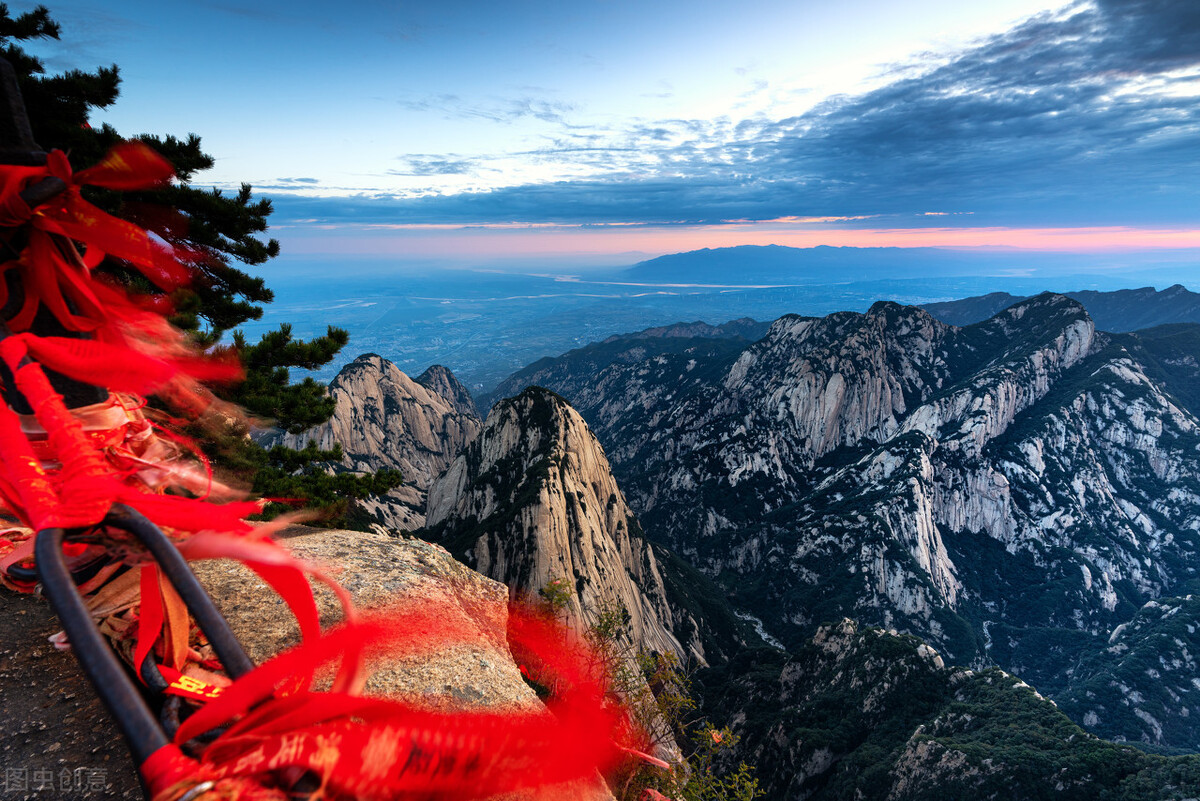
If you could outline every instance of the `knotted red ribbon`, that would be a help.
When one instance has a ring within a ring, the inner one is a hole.
[[[175,175],[169,163],[140,141],[119,143],[95,166],[74,174],[65,154],[56,150],[48,154],[45,168],[6,167],[0,180],[0,226],[13,227],[28,222],[32,227],[29,244],[20,257],[0,264],[0,273],[19,269],[25,294],[20,311],[7,322],[12,330],[27,331],[41,303],[70,331],[91,331],[106,322],[105,311],[89,287],[89,271],[109,255],[127,262],[158,287],[168,292],[189,284],[190,274],[170,245],[137,226],[106,213],[84,199],[80,187],[88,185],[118,190],[148,189],[166,185]],[[65,191],[34,210],[18,194],[26,187],[46,177],[59,178],[67,184]],[[0,306],[8,301],[8,288],[0,280]],[[84,244],[85,251],[81,258],[69,240]],[[56,234],[66,239],[54,241],[49,234]],[[68,301],[78,309],[72,313]]]

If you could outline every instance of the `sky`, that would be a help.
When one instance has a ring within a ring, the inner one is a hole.
[[[289,254],[437,260],[451,265],[542,259],[573,265],[619,263],[681,250],[739,244],[939,246],[1129,253],[1200,248],[1200,4],[1192,0],[905,0],[829,0],[484,2],[458,0],[231,3],[50,0],[51,13],[63,24],[62,42],[35,47],[53,71],[118,63],[124,83],[117,105],[93,117],[126,133],[198,133],[218,163],[196,182],[231,188],[247,181],[276,205],[271,228]]]

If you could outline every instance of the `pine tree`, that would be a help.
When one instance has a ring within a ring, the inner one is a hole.
[[[192,286],[171,295],[176,312],[171,322],[190,332],[200,347],[218,344],[226,333],[247,321],[262,318],[262,305],[274,299],[262,278],[249,274],[244,268],[262,265],[280,253],[278,240],[263,237],[272,208],[269,199],[255,199],[247,183],[236,194],[193,186],[194,175],[213,166],[213,157],[203,152],[200,137],[192,133],[183,138],[142,134],[136,136],[168,159],[176,169],[177,183],[154,191],[118,193],[85,186],[86,199],[105,210],[154,231],[183,252],[197,253],[198,275]],[[88,114],[112,105],[119,96],[120,74],[116,64],[89,72],[73,70],[57,75],[48,74],[42,61],[22,48],[19,42],[60,38],[61,28],[44,5],[13,18],[6,4],[0,3],[0,53],[15,69],[35,139],[42,148],[67,151],[75,168],[92,165],[124,137],[108,124],[92,127]],[[334,407],[323,386],[309,378],[291,384],[289,368],[315,369],[330,362],[348,341],[348,332],[331,326],[325,335],[305,341],[293,340],[290,326],[285,325],[250,344],[235,330],[231,342],[246,367],[246,381],[223,391],[224,397],[296,434],[329,418]],[[385,492],[401,482],[395,470],[364,477],[341,476],[333,483],[313,463],[331,458],[331,452],[274,450],[270,453],[250,443],[238,430],[218,435],[209,432],[203,446],[219,465],[267,494],[286,484],[288,497],[312,500],[324,508],[341,508],[332,499],[335,492],[349,498]],[[159,292],[137,273],[109,260],[102,268],[142,291]]]
[[[201,149],[201,139],[193,133],[184,138],[143,134],[136,136],[169,160],[175,168],[179,183],[154,192],[126,193],[84,187],[86,198],[105,210],[143,225],[173,243],[206,256],[196,262],[201,274],[193,287],[173,298],[179,310],[174,322],[195,332],[204,345],[218,341],[224,332],[262,315],[261,304],[273,301],[273,295],[261,278],[250,275],[236,265],[259,266],[278,254],[279,242],[258,237],[265,231],[272,204],[266,199],[253,200],[251,187],[245,183],[235,195],[215,189],[206,190],[190,185],[196,173],[212,167],[215,161]],[[58,148],[68,153],[77,169],[97,162],[107,150],[124,138],[111,125],[91,126],[88,117],[92,110],[110,107],[118,98],[120,78],[116,64],[90,73],[75,69],[59,75],[47,75],[41,60],[23,50],[16,42],[38,39],[59,39],[60,28],[43,5],[12,19],[5,4],[0,5],[0,52],[15,69],[36,141],[45,149]],[[144,209],[176,209],[178,215],[147,215]]]
[[[327,364],[348,341],[348,334],[344,330],[329,326],[326,336],[307,341],[292,340],[290,324],[283,324],[275,331],[264,334],[259,343],[252,345],[247,344],[241,332],[233,332],[233,344],[247,373],[246,380],[231,392],[230,399],[257,415],[274,420],[290,433],[297,434],[328,419],[334,411],[334,402],[323,386],[307,376],[298,384],[289,383],[289,366],[312,370]]]

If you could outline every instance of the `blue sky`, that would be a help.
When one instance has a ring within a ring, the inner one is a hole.
[[[276,201],[275,232],[293,252],[422,257],[464,262],[497,255],[616,260],[723,244],[929,244],[1087,250],[1200,247],[1200,4],[1192,0],[1092,0],[1088,2],[917,0],[690,2],[280,2],[253,3],[61,2],[49,7],[63,25],[63,44],[39,48],[53,69],[119,64],[124,81],[119,104],[98,117],[124,132],[199,133],[219,163],[199,181],[231,187],[245,180]]]

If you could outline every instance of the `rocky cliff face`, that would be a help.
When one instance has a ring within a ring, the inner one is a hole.
[[[1046,390],[1055,377],[1089,350],[1095,332],[1078,304],[1062,299],[1037,303],[1037,310],[1014,320],[1002,315],[974,329],[951,329],[917,308],[879,302],[866,314],[842,313],[819,319],[788,316],[777,321],[768,335],[725,364],[712,365],[694,385],[650,400],[652,405],[640,415],[600,415],[601,436],[619,442],[613,457],[620,475],[634,479],[627,488],[652,530],[664,529],[699,530],[705,537],[738,525],[738,516],[752,519],[792,502],[818,484],[826,470],[817,462],[881,444],[912,430],[938,437],[968,458]],[[716,488],[736,501],[714,505],[701,499]],[[654,372],[654,366],[641,364],[639,372]]]
[[[476,410],[475,403],[466,387],[457,379],[449,369],[441,365],[432,365],[423,372],[415,381],[448,401],[453,408],[466,418],[477,418],[478,414]]]
[[[361,472],[387,468],[400,469],[405,484],[383,499],[364,502],[364,510],[385,528],[404,530],[418,529],[424,522],[425,495],[433,479],[447,467],[457,454],[478,434],[480,423],[467,392],[446,368],[435,366],[426,371],[418,382],[411,379],[390,362],[374,354],[364,354],[343,368],[328,387],[337,405],[331,420],[298,435],[282,434],[267,443],[299,448],[314,440],[323,450],[340,443],[345,458],[333,468]]]
[[[733,601],[761,617],[766,630],[795,647],[822,621],[847,616],[916,634],[961,664],[1000,664],[1055,692],[1066,690],[1056,678],[1151,599],[1192,591],[1200,550],[1200,423],[1171,395],[1190,383],[1163,381],[1179,358],[1160,353],[1151,361],[1135,339],[1099,334],[1081,305],[1063,296],[1044,295],[1017,304],[984,322],[961,329],[944,325],[919,309],[880,302],[865,314],[839,313],[823,319],[784,317],[759,341],[734,353],[697,346],[605,365],[586,382],[573,374],[561,383],[605,443],[616,473],[648,532],[723,584]]]
[[[612,475],[602,447],[579,415],[557,395],[534,387],[515,397],[495,405],[478,437],[430,488],[427,521],[431,535],[465,556],[478,571],[508,585],[515,594],[535,595],[553,581],[563,581],[569,592],[567,615],[581,627],[595,625],[603,611],[622,607],[630,613],[626,636],[637,646],[687,657],[687,651],[672,632],[672,615],[657,560],[640,535],[640,529]]]

